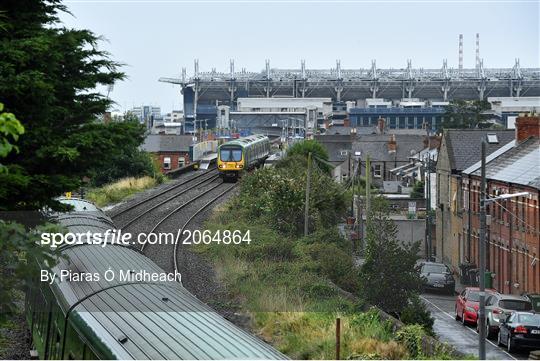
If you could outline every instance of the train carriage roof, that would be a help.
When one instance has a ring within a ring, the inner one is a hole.
[[[226,320],[194,296],[179,283],[174,281],[122,280],[119,276],[121,271],[126,275],[134,276],[143,272],[160,274],[165,272],[151,260],[133,248],[109,244],[104,246],[84,244],[60,247],[62,257],[52,271],[59,275],[62,270],[76,276],[99,274],[99,280],[61,280],[57,278],[51,288],[63,309],[80,333],[100,350],[105,350],[109,357],[125,359],[284,359],[287,358],[269,345]],[[103,232],[114,227],[112,223],[101,215],[88,212],[74,212],[57,216],[57,220],[71,232]],[[115,277],[112,281],[105,278],[105,271],[114,272]]]
[[[242,148],[256,143],[262,142],[269,141],[268,137],[264,135],[260,134],[256,134],[258,135],[253,135],[246,137],[245,137],[230,141],[221,145],[220,147],[234,145],[242,147]]]

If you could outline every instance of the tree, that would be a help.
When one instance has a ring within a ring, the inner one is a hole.
[[[6,157],[12,150],[18,151],[18,147],[11,143],[18,140],[20,135],[24,133],[24,128],[20,122],[16,118],[14,114],[10,113],[3,112],[4,105],[0,102],[0,158]],[[0,162],[0,172],[8,171]]]
[[[491,126],[491,123],[486,123],[487,115],[482,113],[492,108],[489,102],[485,100],[476,100],[472,101],[468,100],[453,100],[446,106],[445,111],[444,120],[441,127],[448,129],[453,128],[483,128]]]
[[[239,205],[245,212],[248,218],[261,218],[265,220],[274,228],[287,235],[299,235],[303,233],[306,182],[307,172],[307,159],[298,154],[293,156],[289,154],[286,158],[277,163],[275,167],[259,169],[243,179],[240,194],[238,198]],[[344,190],[325,172],[315,166],[312,173],[310,199],[310,230],[334,226],[343,215],[346,208]]]
[[[410,194],[410,197],[413,198],[424,198],[424,182],[422,181],[416,181],[413,186],[413,188]]]
[[[328,154],[325,148],[322,144],[315,140],[306,140],[294,143],[287,151],[287,157],[293,157],[297,155],[301,156],[307,159],[309,153],[311,153],[314,160],[319,167],[321,169],[325,172],[330,173],[332,168],[328,162],[329,158]]]
[[[91,170],[105,167],[119,153],[127,138],[94,121],[98,115],[105,112],[112,101],[94,90],[98,86],[111,84],[125,76],[117,70],[120,64],[110,60],[109,54],[98,49],[99,38],[87,30],[66,29],[58,23],[57,12],[67,10],[58,0],[3,0],[0,6],[0,11],[4,14],[3,27],[0,31],[0,102],[4,103],[7,111],[20,117],[26,131],[25,135],[18,143],[19,153],[11,152],[3,161],[9,172],[0,174],[0,204],[6,209],[36,209],[47,205],[57,209],[59,205],[53,198],[66,191],[78,188],[83,177],[88,175]]]
[[[379,307],[385,311],[397,316],[408,306],[409,302],[421,290],[422,282],[419,272],[415,267],[419,250],[419,241],[409,245],[400,244],[396,237],[397,229],[395,224],[389,217],[389,207],[387,201],[379,197],[375,197],[372,202],[371,211],[368,216],[367,233],[366,260],[360,270],[361,294],[368,303]]]
[[[31,275],[36,270],[25,261],[31,259],[47,260],[51,266],[54,262],[50,250],[44,247],[34,247],[37,239],[38,232],[27,232],[22,225],[12,222],[0,221],[0,324],[17,311],[17,299],[13,294],[13,290],[17,288],[22,289],[28,285]],[[24,132],[24,128],[16,118],[14,114],[2,112],[0,115],[0,158],[6,157],[9,153],[18,149],[16,145],[11,143],[17,141]],[[7,172],[6,168],[0,165],[0,172]],[[51,225],[41,230],[51,230]],[[0,113],[3,109],[3,104],[0,102]]]

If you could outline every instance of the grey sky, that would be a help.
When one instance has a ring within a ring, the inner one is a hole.
[[[424,1],[409,2],[397,1],[379,2],[375,1],[303,2],[266,1],[262,3],[215,1],[194,2],[170,1],[64,1],[74,16],[63,14],[60,19],[69,27],[86,28],[108,39],[100,45],[111,53],[114,59],[127,64],[123,69],[130,79],[116,85],[110,96],[118,103],[119,110],[126,110],[135,105],[149,104],[161,106],[163,112],[181,108],[180,87],[156,81],[160,76],[173,77],[179,76],[182,67],[186,67],[189,75],[193,73],[193,58],[199,58],[200,70],[228,71],[229,59],[234,58],[236,69],[246,68],[252,71],[262,71],[266,57],[271,59],[271,67],[299,68],[300,59],[305,59],[307,68],[334,68],[336,59],[341,59],[342,68],[368,68],[372,59],[376,59],[378,67],[405,68],[408,57],[412,59],[413,67],[441,68],[443,58],[447,58],[449,67],[458,67],[458,34],[464,33],[464,67],[474,67],[475,51],[475,34],[480,32],[480,53],[486,67],[513,67],[515,57],[520,57],[522,67],[539,67],[539,1],[476,2]]]

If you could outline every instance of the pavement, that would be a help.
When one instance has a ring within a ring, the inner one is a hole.
[[[469,354],[478,357],[478,347],[479,339],[474,326],[464,326],[459,322],[455,320],[455,316],[454,309],[456,296],[445,295],[434,293],[425,293],[420,296],[426,305],[435,321],[434,324],[434,330],[439,339],[455,347],[455,349],[465,354]],[[496,345],[496,340],[486,340],[486,358],[489,360],[524,360],[528,358],[529,351],[520,351],[516,353],[508,354],[506,350]]]

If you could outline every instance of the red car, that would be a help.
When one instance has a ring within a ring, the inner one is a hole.
[[[477,316],[479,305],[479,287],[466,287],[458,296],[456,300],[455,307],[455,318],[457,321],[461,321],[464,325],[469,324],[475,325],[477,322]],[[486,299],[489,294],[496,293],[496,290],[492,289],[486,289]]]

